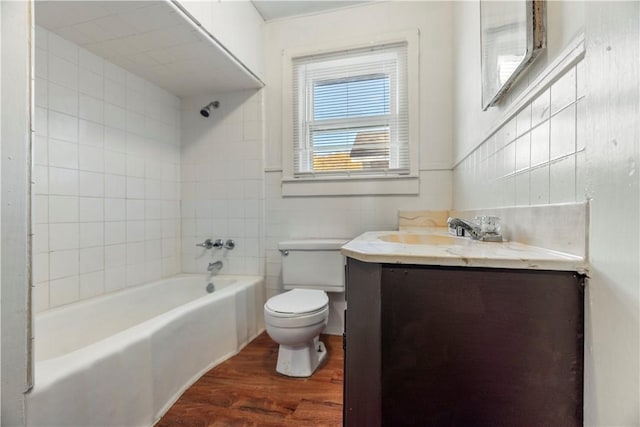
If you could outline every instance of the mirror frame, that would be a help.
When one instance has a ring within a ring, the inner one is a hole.
[[[482,21],[482,9],[492,5],[499,6],[501,2],[493,0],[480,0],[480,18],[481,68],[482,102],[482,108],[485,112],[489,107],[496,105],[508,91],[515,81],[521,76],[523,72],[543,50],[546,46],[546,6],[544,0],[515,0],[525,4],[525,17],[519,16],[513,18],[519,20],[525,19],[526,27],[526,38],[525,43],[526,49],[523,57],[516,68],[512,72],[502,85],[495,90],[485,87],[486,76],[491,75],[495,76],[498,72],[497,67],[488,67],[484,60],[487,50],[493,47],[483,42],[483,36],[488,29]]]

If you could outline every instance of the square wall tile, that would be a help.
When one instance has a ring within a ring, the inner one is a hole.
[[[586,69],[585,63],[583,58],[576,66],[576,84],[577,88],[576,91],[576,95],[577,99],[583,98],[586,94],[586,84],[585,67]]]
[[[34,165],[40,165],[47,166],[49,163],[48,151],[49,153],[48,145],[48,141],[47,137],[36,135],[33,138],[34,149],[33,150],[33,157]]]
[[[110,198],[126,198],[126,178],[125,176],[106,174],[105,177],[105,197]]]
[[[104,150],[99,147],[90,146],[86,145],[80,145],[78,151],[79,149],[79,169],[85,171],[101,173],[104,172],[105,164],[105,159]]]
[[[527,172],[521,173],[515,176],[515,204],[518,206],[528,206],[530,203],[530,174],[527,170]]]
[[[586,154],[584,150],[580,152],[576,153],[576,202],[580,202],[588,200],[588,192],[586,176]]]
[[[104,174],[84,171],[79,171],[79,195],[87,197],[104,197]]]
[[[520,137],[531,129],[532,117],[532,111],[531,104],[528,104],[517,114],[516,119],[516,136]]]
[[[67,278],[52,280],[49,284],[50,304],[51,308],[73,302],[78,300],[80,295],[79,288],[79,276],[72,276]]]
[[[49,194],[49,169],[47,166],[43,166],[35,165],[32,170],[32,190],[33,194]]]
[[[126,221],[126,200],[123,198],[105,198],[105,206],[104,210],[105,214],[105,221]]]
[[[531,133],[531,157],[530,161],[531,167],[547,163],[550,157],[549,153],[550,141],[550,136],[549,121],[545,121],[533,129]]]
[[[530,171],[530,201],[531,205],[537,205],[548,204],[550,199],[549,174],[549,165],[545,164],[544,166],[538,167]]]
[[[104,245],[110,245],[121,244],[126,242],[126,221],[114,221],[112,222],[105,222],[104,227]]]
[[[575,154],[550,164],[550,203],[559,203],[574,202],[576,193],[576,184],[575,180],[576,176],[576,169]]]
[[[77,249],[79,246],[79,227],[78,223],[57,223],[49,225],[49,245],[51,251],[57,251],[73,249]]]
[[[79,276],[80,298],[84,299],[93,297],[104,294],[105,291],[104,286],[104,271],[95,271],[97,272],[82,274]]]
[[[48,135],[52,138],[69,142],[78,142],[78,121],[77,117],[50,110],[48,120]]]
[[[106,227],[104,222],[90,222],[88,223],[79,223],[80,237],[79,244],[80,248],[84,248],[101,246],[105,244],[105,231]]]
[[[551,87],[551,115],[553,115],[567,106],[575,102],[576,98],[576,69],[573,67],[558,79]]]
[[[505,176],[511,174],[515,172],[515,166],[516,158],[515,160],[516,150],[516,142],[512,142],[507,145],[503,150],[504,172]]]
[[[47,63],[47,74],[49,81],[50,81],[74,90],[78,90],[78,69],[77,65],[52,54],[49,53]]]
[[[79,144],[83,145],[87,145],[97,147],[104,147],[104,126],[101,124],[86,120],[79,120]]]
[[[49,222],[49,195],[32,195],[32,224],[45,224]]]
[[[540,123],[546,120],[550,117],[550,106],[551,100],[550,89],[547,89],[539,95],[531,104],[532,127],[536,126]]]
[[[84,248],[79,250],[79,268],[80,274],[82,274],[99,271],[104,269],[104,246],[97,246],[99,247]]]
[[[92,121],[98,123],[103,123],[104,115],[104,104],[102,100],[82,93],[79,96],[79,117],[82,119]]]
[[[576,104],[576,151],[578,152],[584,150],[586,146],[587,131],[586,130],[588,124],[586,120],[585,105],[586,105],[584,99],[580,99]]]
[[[48,108],[49,103],[48,102],[48,82],[43,78],[36,77],[34,83],[34,98],[35,106],[43,107],[44,108]]]
[[[516,162],[515,167],[517,172],[523,171],[529,169],[530,165],[530,155],[531,151],[530,134],[528,133],[523,136],[519,137],[516,141]]]
[[[574,103],[550,119],[550,159],[554,160],[567,155],[575,153],[576,147],[576,109]]]
[[[50,271],[49,275],[51,280],[77,275],[79,270],[79,253],[77,249],[67,250],[55,251],[50,253]]]
[[[79,202],[78,197],[72,196],[49,196],[49,223],[74,223],[79,221]]]
[[[104,102],[120,107],[126,107],[126,91],[124,85],[118,83],[108,79],[105,79],[104,84]]]
[[[104,221],[104,200],[106,200],[102,198],[86,197],[80,197],[79,200],[79,218],[80,222],[100,222]]]
[[[50,138],[49,141],[49,165],[57,168],[78,169],[78,144]]]
[[[47,90],[48,107],[52,110],[74,116],[78,116],[79,106],[79,99],[77,91],[64,86],[59,85],[50,81],[47,87],[42,89]],[[38,95],[39,87],[36,87],[36,95]]]
[[[103,80],[103,76],[99,74],[89,70],[85,68],[80,68],[79,73],[79,91],[82,93],[101,100],[103,99],[103,89],[104,85]]]
[[[48,77],[48,54],[46,50],[41,48],[36,47],[34,57],[34,62],[35,76],[40,78],[47,79]]]

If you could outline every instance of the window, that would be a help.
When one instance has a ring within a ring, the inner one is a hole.
[[[412,147],[409,100],[409,74],[408,41],[403,41],[309,55],[291,56],[290,61],[291,83],[290,81],[291,122],[287,124],[291,129],[290,149],[285,149],[285,167],[284,180],[290,182],[325,181],[323,194],[327,193],[326,181],[382,180],[415,177],[416,169],[410,154]],[[394,190],[381,190],[389,185],[379,185],[377,190],[368,183],[365,190],[355,191],[364,194],[381,194],[398,193]],[[336,194],[352,194],[341,190]]]

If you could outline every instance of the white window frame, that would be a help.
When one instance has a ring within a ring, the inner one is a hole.
[[[411,194],[419,194],[419,33],[417,29],[398,33],[378,35],[362,39],[288,50],[283,51],[283,74],[282,91],[283,145],[282,149],[283,159],[282,196],[370,195]],[[407,97],[408,121],[409,173],[404,175],[390,174],[376,174],[328,176],[319,175],[303,176],[295,176],[294,165],[294,123],[293,98],[293,59],[305,56],[318,55],[402,42],[407,42]]]

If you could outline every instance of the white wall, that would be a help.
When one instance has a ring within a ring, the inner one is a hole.
[[[315,15],[270,21],[266,25],[265,114],[267,126],[266,145],[266,220],[267,278],[268,296],[281,291],[279,241],[292,238],[323,237],[352,238],[365,231],[397,228],[397,209],[448,209],[451,205],[451,105],[451,22],[451,4],[443,2],[381,2]],[[420,32],[420,182],[420,194],[415,196],[325,197],[305,197],[283,198],[281,194],[282,160],[282,104],[290,101],[282,99],[282,51],[322,43],[339,42],[343,44],[351,38],[363,38],[369,35],[398,32],[417,28]],[[337,333],[342,331],[342,315],[343,295],[333,295],[328,330]]]
[[[180,271],[179,177],[180,171],[180,102],[178,98],[40,27],[36,27],[35,135],[33,180],[34,276],[35,289],[34,308],[38,311],[171,275]]]
[[[607,426],[616,425],[640,425],[640,297],[639,244],[637,238],[640,228],[639,176],[636,169],[640,161],[638,143],[640,133],[638,120],[640,97],[639,48],[640,8],[638,2],[547,2],[549,47],[501,105],[486,112],[481,112],[480,101],[478,3],[456,3],[454,10],[454,49],[457,53],[455,64],[454,148],[456,160],[460,162],[455,169],[454,204],[455,208],[483,208],[590,200],[589,260],[590,270],[585,303],[585,425]],[[487,132],[498,125],[512,102],[567,45],[577,32],[584,31],[586,39],[586,58],[565,74],[537,99],[527,106],[512,120],[506,121],[494,137]],[[541,114],[546,106],[550,106],[551,114]],[[563,99],[559,106],[553,99]],[[519,123],[526,125],[520,133]]]
[[[209,262],[223,260],[224,266],[219,274],[264,274],[264,204],[262,91],[243,91],[230,93],[205,95],[184,99],[182,103],[182,251],[183,271],[195,273],[205,273]],[[234,250],[219,249],[205,250],[194,245],[208,239],[233,239],[236,244]],[[219,108],[211,111],[210,117],[204,118],[199,114],[200,108],[215,100],[219,101]]]

